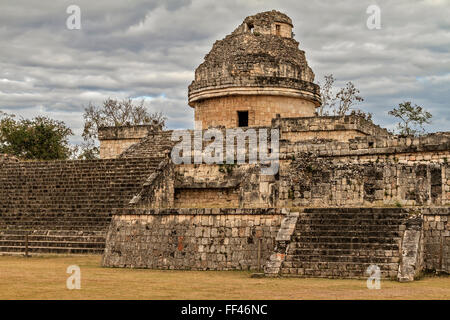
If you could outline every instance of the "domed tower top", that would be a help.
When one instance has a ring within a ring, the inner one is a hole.
[[[195,115],[196,121],[202,121],[203,127],[216,126],[234,127],[239,126],[253,126],[270,125],[271,119],[278,115],[285,117],[314,116],[315,108],[320,105],[320,91],[318,85],[314,84],[314,74],[306,61],[304,51],[298,49],[299,43],[292,38],[292,21],[288,16],[280,12],[274,10],[247,17],[240,26],[222,40],[215,42],[210,52],[205,57],[205,61],[195,70],[195,79],[189,87],[189,105],[195,108]]]
[[[292,21],[288,16],[280,12],[274,10],[270,11],[256,14],[256,15],[247,17],[244,21],[241,27],[243,27],[243,32],[247,32],[249,31],[253,33],[256,32],[267,35],[273,35],[280,36],[288,38],[292,38],[292,30],[293,26]]]

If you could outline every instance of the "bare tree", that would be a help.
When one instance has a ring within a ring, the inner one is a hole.
[[[91,103],[86,107],[83,115],[84,121],[84,128],[82,136],[85,142],[80,147],[79,158],[89,159],[98,157],[99,151],[96,143],[98,136],[98,129],[102,127],[115,127],[129,125],[143,125],[152,124],[164,127],[166,118],[161,112],[149,113],[142,99],[139,104],[133,104],[132,99],[125,99],[121,101],[115,99],[107,98],[101,106],[96,106]]]
[[[322,103],[318,110],[318,116],[325,116],[331,113],[338,116],[342,116],[348,113],[354,106],[358,102],[364,101],[364,99],[359,95],[360,91],[356,88],[352,82],[347,82],[346,86],[335,93],[334,84],[335,79],[333,75],[329,74],[324,76],[324,83],[321,87],[321,91]],[[364,113],[360,110],[358,110],[359,115]]]
[[[398,130],[401,135],[417,135],[425,132],[424,125],[431,123],[432,114],[426,111],[420,106],[416,105],[412,106],[411,102],[407,101],[399,104],[398,108],[395,108],[387,113],[393,116],[400,119],[400,121],[397,125]]]
[[[321,93],[322,103],[321,105],[318,109],[318,114],[319,116],[323,116],[328,115],[328,110],[326,109],[331,109],[334,107],[335,99],[334,101],[333,90],[333,85],[335,80],[332,74],[329,74],[324,76],[324,83],[321,87]]]
[[[346,87],[340,89],[336,95],[336,99],[337,101],[336,106],[334,109],[334,114],[340,116],[346,115],[357,102],[361,102],[365,100],[362,97],[358,95],[360,92],[354,85],[352,82],[347,82]]]

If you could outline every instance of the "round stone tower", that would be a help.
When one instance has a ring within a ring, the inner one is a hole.
[[[314,73],[308,65],[303,51],[298,48],[299,43],[293,39],[291,19],[286,15],[277,11],[269,11],[247,17],[238,28],[222,40],[215,42],[210,52],[205,57],[205,61],[195,70],[195,79],[189,87],[189,105],[195,109],[195,121],[202,121],[202,127],[223,126],[227,128],[253,126],[269,126],[272,119],[279,115],[283,117],[305,117],[314,116],[316,107],[320,106],[320,93],[319,86],[313,83],[314,79]]]

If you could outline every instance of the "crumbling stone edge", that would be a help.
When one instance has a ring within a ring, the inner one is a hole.
[[[415,278],[419,277],[422,272],[423,268],[423,216],[419,213],[412,214],[404,224],[404,230],[402,239],[400,256],[401,260],[400,260],[397,278],[398,282],[409,282],[414,281]]]
[[[272,254],[266,264],[264,268],[264,273],[266,277],[275,277],[280,276],[281,265],[285,259],[286,255],[288,251],[292,236],[294,232],[300,212],[291,212],[287,209],[282,209],[282,213],[287,215],[282,219],[280,228],[276,237],[274,250]]]

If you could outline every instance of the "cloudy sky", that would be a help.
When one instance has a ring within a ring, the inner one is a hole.
[[[284,12],[292,18],[297,39],[319,81],[327,74],[333,73],[340,87],[347,81],[353,81],[365,99],[359,108],[373,113],[376,123],[392,128],[395,121],[386,112],[405,100],[422,105],[434,115],[430,131],[450,131],[450,0],[358,0],[338,1],[282,0],[276,1],[254,0],[192,0],[110,1],[0,0],[0,110],[25,117],[44,115],[66,122],[77,134],[71,141],[80,142],[83,107],[90,102],[99,103],[108,97],[121,98],[145,99],[151,111],[163,111],[168,117],[169,128],[191,128],[193,124],[193,111],[187,104],[187,88],[194,76],[194,71],[216,40],[221,39],[235,29],[247,15],[274,9]],[[73,4],[81,8],[81,30],[70,30],[66,27],[67,7]],[[381,30],[368,30],[366,23],[369,16],[365,11],[369,5],[378,5],[381,10]]]

